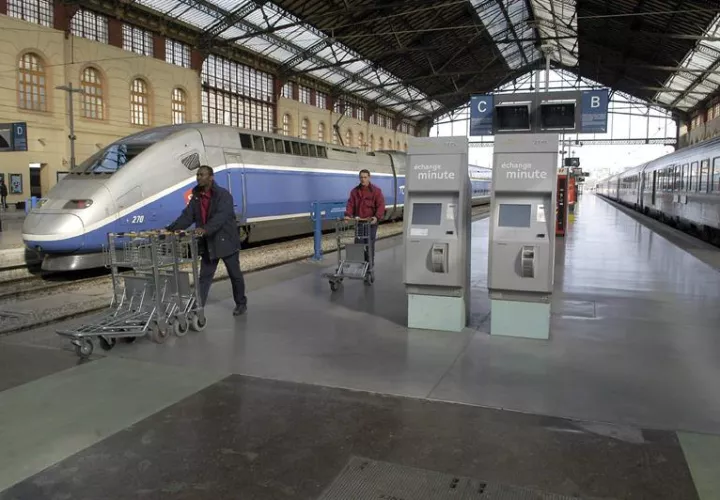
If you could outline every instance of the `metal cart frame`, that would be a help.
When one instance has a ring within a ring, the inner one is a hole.
[[[126,338],[129,342],[146,335],[156,343],[165,343],[171,332],[180,337],[186,335],[189,329],[201,332],[207,324],[198,290],[199,272],[199,259],[198,238],[194,232],[179,231],[171,232],[161,230],[135,233],[109,233],[107,247],[103,249],[106,260],[106,267],[110,267],[113,293],[109,309],[92,322],[75,329],[57,331],[58,335],[70,338],[78,356],[85,359],[92,354],[94,348],[92,337],[97,338],[102,348],[108,350],[114,347],[118,338]],[[130,272],[120,274],[120,268],[131,268]],[[180,268],[190,266],[189,272]],[[191,274],[193,279],[193,285],[189,284]]]
[[[370,219],[355,218],[350,220],[339,219],[335,221],[335,230],[338,262],[335,271],[331,273],[323,273],[323,277],[328,277],[331,291],[337,291],[345,278],[350,279],[363,280],[368,287],[374,283],[374,255]],[[353,231],[354,237],[353,243],[343,243],[343,236],[348,235]],[[343,247],[345,251],[343,256]]]

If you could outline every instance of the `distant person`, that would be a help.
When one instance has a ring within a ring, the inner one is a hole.
[[[177,220],[165,228],[171,231],[185,229],[194,223],[196,234],[203,236],[199,243],[202,258],[199,279],[199,292],[202,304],[204,306],[220,259],[222,259],[230,276],[235,304],[233,315],[241,315],[247,311],[247,299],[245,295],[245,284],[239,261],[240,240],[235,218],[233,197],[230,192],[215,183],[213,170],[210,166],[202,165],[197,170],[197,186],[193,188],[191,199]]]
[[[4,180],[0,179],[0,205],[5,209],[9,208],[8,207],[7,202],[8,191],[7,187],[4,182]]]
[[[346,205],[345,218],[347,220],[357,217],[363,219],[370,219],[370,245],[372,260],[374,263],[375,247],[375,242],[377,234],[378,222],[384,216],[385,210],[385,201],[381,188],[371,183],[370,179],[371,175],[368,169],[364,169],[359,172],[360,183],[350,191],[349,198]]]

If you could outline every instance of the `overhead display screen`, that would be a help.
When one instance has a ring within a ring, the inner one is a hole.
[[[573,129],[575,126],[575,103],[552,103],[550,104],[542,104],[540,107],[540,115],[541,127],[544,129]]]
[[[502,105],[496,106],[497,124],[498,130],[530,130],[530,117],[529,106],[526,104],[518,104],[516,105]]]

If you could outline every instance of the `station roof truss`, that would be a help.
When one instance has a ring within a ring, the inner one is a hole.
[[[181,21],[202,31],[198,43],[205,48],[232,43],[253,51],[278,63],[283,78],[306,74],[325,81],[340,93],[355,95],[413,119],[433,119],[467,103],[471,94],[489,92],[531,70],[543,68],[548,57],[553,68],[560,68],[685,116],[720,87],[720,15],[716,3],[705,0],[262,0],[131,0],[172,20]]]

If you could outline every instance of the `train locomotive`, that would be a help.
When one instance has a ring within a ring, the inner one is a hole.
[[[25,246],[43,257],[42,269],[46,271],[64,271],[94,268],[104,266],[103,248],[106,244],[108,232],[140,231],[165,227],[177,217],[188,202],[195,183],[195,171],[202,163],[213,167],[217,183],[231,192],[234,197],[236,218],[243,241],[247,244],[312,233],[310,210],[313,201],[343,200],[357,183],[359,170],[366,168],[372,173],[372,182],[382,188],[386,203],[385,220],[399,220],[403,214],[406,153],[397,151],[364,152],[359,149],[221,125],[195,123],[151,128],[118,140],[99,151],[76,167],[50,190],[27,215],[21,232]],[[473,179],[473,204],[487,203],[489,188],[487,179]]]
[[[595,190],[598,195],[615,201],[660,220],[672,226],[686,230],[715,245],[720,245],[720,137],[685,148],[599,181],[595,186]]]

